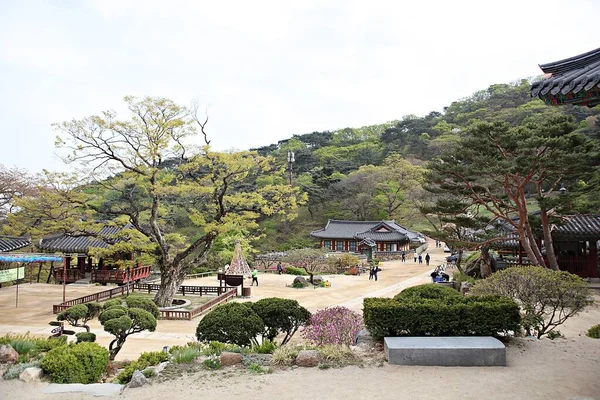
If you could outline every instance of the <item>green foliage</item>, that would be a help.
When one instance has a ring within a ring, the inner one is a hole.
[[[248,370],[253,373],[260,374],[271,373],[273,372],[271,368],[266,368],[260,365],[255,363],[250,363],[252,364],[248,365]]]
[[[505,334],[511,331],[517,331],[520,327],[520,315],[518,305],[511,299],[495,296],[476,296],[462,297],[449,296],[444,298],[431,299],[419,298],[394,299],[382,298],[365,298],[364,303],[364,309],[363,313],[366,327],[374,337],[399,336],[496,336],[501,333]]]
[[[331,344],[327,344],[318,347],[318,349],[323,359],[327,363],[322,365],[340,367],[356,364],[360,362],[359,358],[357,357],[347,345]]]
[[[587,336],[591,338],[598,339],[600,339],[600,323],[589,328],[587,332]]]
[[[110,359],[113,360],[121,349],[129,335],[147,330],[153,332],[156,328],[157,322],[155,317],[152,313],[141,308],[127,307],[115,302],[111,303],[107,302],[99,316],[99,320],[105,331],[115,336],[109,345]],[[135,297],[129,302],[133,305],[139,305],[151,310],[156,313],[158,312],[152,307],[156,307],[150,300],[146,301],[141,301]]]
[[[49,351],[41,362],[40,367],[49,375],[52,382],[57,383],[83,383],[85,384],[97,382],[106,370],[108,362],[108,351],[104,348],[95,343],[80,343],[73,345],[67,345],[55,348]]]
[[[309,286],[309,284],[307,283],[305,283],[298,281],[292,283],[291,287],[297,289],[303,289]]]
[[[269,354],[273,353],[276,349],[277,347],[275,343],[268,339],[264,339],[262,343],[257,345],[253,345],[250,350],[255,353],[262,354]]]
[[[129,382],[134,374],[135,370],[143,371],[150,366],[157,365],[169,359],[169,354],[162,352],[143,352],[137,360],[130,362],[126,365],[124,369],[116,378],[121,384],[125,384]]]
[[[120,298],[116,298],[118,299],[113,299],[105,301],[103,304],[103,310],[106,310],[113,307],[122,307],[123,305],[123,300]]]
[[[457,271],[453,273],[453,275],[452,279],[454,283],[455,281],[456,287],[460,289],[462,283],[465,282],[472,284],[475,284],[476,280],[476,279],[472,277],[460,272],[461,271]]]
[[[204,360],[202,364],[204,368],[212,370],[215,370],[221,368],[221,365],[219,357],[214,356],[210,356],[210,357],[205,360]]]
[[[340,256],[327,257],[327,263],[330,269],[334,270],[337,273],[341,273],[345,272],[349,268],[355,266],[359,263],[359,257],[347,253]]]
[[[308,274],[304,269],[295,267],[293,266],[286,266],[285,269],[287,274],[291,275],[302,276],[308,276]]]
[[[155,319],[159,319],[160,313],[159,309],[156,304],[150,299],[144,297],[132,295],[126,298],[125,301],[127,305],[130,309],[135,308],[141,309],[146,311],[153,315]]]
[[[523,266],[519,267],[513,267],[497,272],[487,279],[478,281],[470,292],[475,295],[498,295],[510,297],[520,305],[524,312],[523,325],[529,334],[536,334],[538,339],[547,334],[592,303],[592,299],[587,284],[579,277],[564,271],[555,271],[541,267],[534,267]]]
[[[26,369],[32,367],[40,367],[40,361],[34,361],[19,363],[8,366],[3,376],[2,377],[6,380],[10,380],[19,378],[20,374]]]
[[[188,346],[176,350],[172,352],[173,362],[177,364],[183,364],[181,363],[189,364],[200,355],[200,351],[196,348],[192,347],[187,347]]]
[[[10,342],[11,347],[21,355],[25,355],[37,348],[36,342],[32,340],[22,339],[15,339]]]
[[[256,338],[264,329],[264,323],[251,306],[244,303],[239,303],[231,302],[217,307],[208,313],[199,323],[196,330],[196,336],[199,341],[216,341],[235,344],[242,346],[246,346],[252,343],[257,344]]]
[[[35,361],[40,358],[42,354],[56,347],[65,345],[67,341],[67,336],[47,338],[32,337],[28,333],[24,335],[16,335],[10,334],[0,337],[0,345],[8,344],[19,353],[18,363],[26,363]]]
[[[208,344],[204,343],[191,343],[187,345],[190,346],[194,345],[198,347],[202,355],[209,356],[216,355],[220,355],[223,351],[238,353],[243,353],[246,349],[235,344],[228,343],[224,343],[217,341],[210,341]]]
[[[563,334],[558,330],[554,330],[547,333],[547,335],[548,339],[553,340],[559,338],[565,338]]]
[[[273,365],[284,366],[291,366],[298,354],[302,350],[313,350],[317,347],[308,344],[296,345],[287,344],[287,345],[277,348],[274,352],[271,360]]]
[[[461,297],[460,293],[456,290],[445,286],[434,284],[425,284],[407,288],[395,296],[394,299],[401,301],[418,301],[422,299],[430,299],[441,300]]]
[[[96,340],[96,336],[94,333],[86,332],[80,332],[76,334],[77,342],[77,343],[86,342],[95,342]]]
[[[264,329],[263,336],[273,342],[278,334],[285,334],[281,344],[284,345],[290,340],[300,327],[308,321],[311,315],[307,309],[299,305],[296,300],[277,298],[264,298],[252,304],[252,308],[262,320],[264,324]]]

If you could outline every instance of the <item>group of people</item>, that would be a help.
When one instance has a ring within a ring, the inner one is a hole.
[[[369,280],[375,279],[373,280],[377,281],[378,279],[378,272],[382,270],[376,265],[372,265],[369,272]]]
[[[450,276],[444,272],[443,268],[442,266],[438,266],[430,275],[432,280],[432,282],[447,282],[450,280]]]

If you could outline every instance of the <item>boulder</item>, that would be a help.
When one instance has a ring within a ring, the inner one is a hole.
[[[31,382],[39,382],[41,381],[43,376],[43,372],[41,368],[37,367],[30,367],[23,370],[23,372],[19,375],[19,379],[23,381],[28,383]]]
[[[18,354],[17,351],[12,348],[12,346],[8,345],[3,345],[1,346],[0,347],[0,364],[12,364],[16,363],[18,358]]]
[[[369,331],[365,328],[358,332],[355,342],[356,346],[369,349],[374,347],[375,343]]]
[[[295,361],[296,365],[302,367],[314,367],[318,365],[320,360],[320,353],[316,350],[301,350],[298,354]]]
[[[316,275],[314,276],[313,277],[313,284],[316,285],[320,285],[323,281],[324,283],[324,278],[322,276]]]
[[[465,295],[469,293],[473,285],[470,283],[466,282],[462,282],[460,287],[459,291],[461,295]]]
[[[228,352],[222,352],[220,356],[220,362],[222,366],[231,366],[239,364],[242,362],[242,356],[240,353]]]
[[[141,387],[149,383],[149,381],[144,375],[141,371],[137,370],[136,369],[128,385],[126,386],[129,388],[136,388]]]
[[[166,361],[159,364],[159,365],[155,367],[155,375],[159,376],[160,374],[170,363],[169,361]]]
[[[293,282],[294,284],[299,283],[306,285],[308,284],[308,282],[306,278],[302,276],[296,276]]]

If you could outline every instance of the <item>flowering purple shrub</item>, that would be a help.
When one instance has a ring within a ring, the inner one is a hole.
[[[352,345],[358,333],[363,327],[363,321],[361,316],[345,307],[339,307],[326,308],[317,312],[311,316],[309,323],[301,330],[301,335],[315,345],[332,344],[339,344]]]

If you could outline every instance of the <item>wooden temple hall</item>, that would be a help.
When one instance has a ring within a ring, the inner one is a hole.
[[[80,281],[85,282],[124,284],[128,282],[135,282],[148,277],[151,273],[151,266],[143,266],[137,265],[132,268],[124,269],[118,267],[117,260],[133,260],[134,254],[126,253],[117,255],[115,260],[96,259],[90,255],[90,248],[108,248],[110,244],[99,238],[87,236],[73,236],[66,234],[58,234],[42,238],[38,246],[42,251],[56,253],[63,253],[65,265],[60,268],[55,267],[51,270],[54,278],[58,283],[64,280],[68,283]],[[99,236],[107,238],[114,236],[119,232],[119,228],[106,226],[101,229]]]

